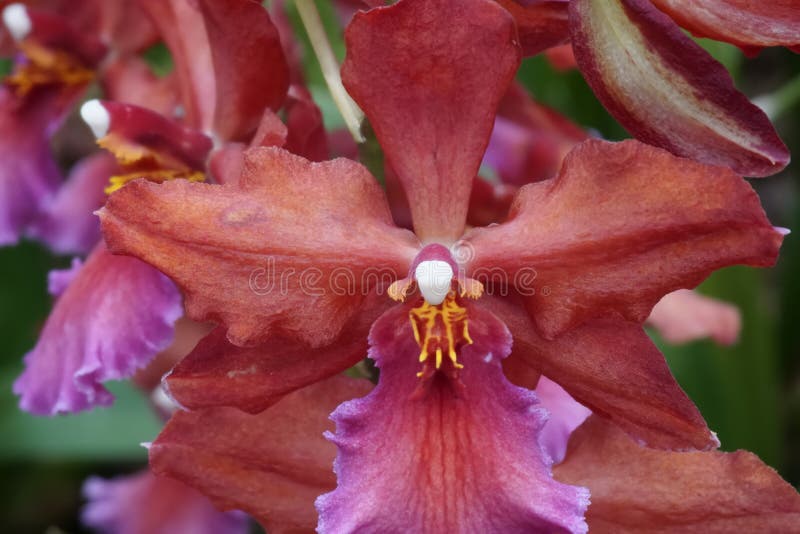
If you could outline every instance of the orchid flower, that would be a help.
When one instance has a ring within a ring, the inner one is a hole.
[[[73,243],[91,239],[94,221],[85,219],[102,202],[92,205],[103,193],[103,182],[112,176],[105,192],[110,192],[139,176],[156,181],[178,179],[205,180],[207,161],[214,137],[223,149],[233,142],[256,134],[252,115],[257,112],[278,119],[270,107],[279,107],[288,84],[280,42],[266,12],[259,6],[243,0],[230,2],[229,10],[216,1],[189,9],[186,16],[211,28],[211,32],[199,32],[197,25],[190,30],[195,46],[215,49],[216,61],[228,67],[229,59],[241,58],[247,46],[253,46],[276,67],[267,79],[255,68],[239,69],[232,73],[221,68],[211,80],[226,97],[217,100],[205,85],[197,90],[195,78],[178,76],[187,104],[197,106],[196,115],[188,118],[188,127],[156,112],[173,113],[175,100],[162,96],[163,86],[138,85],[156,90],[156,111],[110,101],[90,101],[83,106],[82,114],[101,144],[115,156],[117,163],[109,163],[109,156],[94,156],[77,167],[72,178],[51,204],[47,216],[36,223],[31,231],[56,244],[71,239]],[[174,322],[182,315],[181,296],[176,287],[158,271],[136,259],[113,257],[100,242],[82,265],[71,272],[72,283],[64,285],[36,346],[25,358],[26,369],[13,387],[23,409],[42,415],[71,412],[112,403],[112,396],[102,385],[105,381],[130,377],[171,342]],[[126,86],[113,76],[142,81],[134,67],[124,66],[110,78],[110,87]],[[10,6],[11,12],[37,26],[35,12],[22,6]],[[194,57],[191,68],[214,74],[213,66]],[[254,31],[233,36],[223,29],[251,27]],[[58,241],[47,234],[50,228],[58,230]],[[298,132],[309,125],[302,123],[293,130]],[[197,130],[207,126],[209,135]],[[186,63],[178,63],[180,73]],[[209,119],[217,112],[219,119]]]
[[[395,5],[357,14],[346,32],[347,56],[341,75],[347,89],[366,114],[409,200],[414,232],[394,226],[383,192],[365,167],[345,159],[313,163],[274,146],[247,149],[240,179],[222,184],[133,181],[111,195],[100,215],[105,237],[113,252],[137,256],[171,277],[184,291],[188,316],[221,324],[165,380],[172,397],[187,409],[232,405],[257,414],[293,391],[343,371],[362,359],[366,348],[380,370],[380,383],[365,397],[343,403],[334,411],[337,488],[317,499],[321,532],[420,530],[537,530],[585,531],[586,490],[554,482],[550,475],[551,458],[538,445],[545,418],[534,394],[509,382],[533,386],[541,373],[562,386],[574,398],[642,443],[665,450],[710,450],[719,444],[695,407],[675,383],[662,357],[640,326],[656,302],[669,291],[695,285],[717,268],[736,263],[764,266],[774,263],[783,236],[769,224],[751,187],[729,169],[702,164],[635,141],[614,144],[590,139],[571,151],[556,178],[522,187],[504,224],[467,230],[465,226],[471,187],[489,139],[496,110],[515,73],[521,56],[515,23],[505,10],[489,0],[402,0]],[[191,483],[204,475],[185,464],[172,467]],[[164,472],[166,461],[152,460]]]

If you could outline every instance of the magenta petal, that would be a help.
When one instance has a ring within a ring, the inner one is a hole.
[[[108,480],[97,477],[87,479],[83,487],[83,492],[88,501],[82,512],[82,523],[100,532],[110,534],[161,534],[176,533],[199,534],[245,534],[249,531],[245,514],[234,512],[225,513],[217,511],[208,499],[197,491],[173,479],[155,476],[148,471]]]
[[[540,444],[549,455],[554,464],[562,461],[566,453],[568,440],[573,431],[593,412],[576,401],[559,385],[546,377],[542,376],[535,390],[541,404],[549,413],[549,417],[543,428],[539,438]]]
[[[74,167],[67,181],[58,191],[52,201],[45,207],[40,217],[36,219],[28,230],[28,235],[43,242],[56,252],[62,254],[87,254],[100,239],[100,222],[94,211],[102,207],[105,201],[104,188],[117,168],[114,158],[108,153],[98,153],[83,160]]]
[[[60,297],[77,276],[83,266],[83,261],[79,258],[73,258],[70,267],[65,269],[59,269],[51,270],[48,274],[48,293],[55,297]]]
[[[43,95],[38,99],[29,98],[24,101],[17,99],[5,87],[0,87],[0,245],[14,244],[27,227],[52,197],[61,179],[60,173],[52,157],[49,144],[49,137],[60,121],[60,109],[56,110],[49,99],[50,95]]]
[[[589,502],[587,489],[564,485],[552,480],[548,457],[538,446],[538,436],[546,417],[533,392],[511,385],[502,374],[499,361],[509,353],[511,338],[506,328],[494,316],[473,306],[470,310],[470,332],[475,343],[461,350],[463,390],[456,396],[452,383],[441,375],[435,375],[424,395],[413,395],[419,386],[417,348],[408,319],[408,307],[397,306],[380,317],[370,333],[371,355],[381,370],[379,385],[366,397],[342,403],[332,416],[337,425],[336,434],[327,436],[339,447],[335,468],[338,478],[338,489],[317,499],[320,532],[587,532],[583,514]]]
[[[127,378],[150,361],[154,355],[167,347],[172,340],[174,322],[182,315],[181,296],[174,284],[158,271],[137,259],[111,255],[101,243],[94,251],[55,304],[35,346],[25,357],[25,370],[13,385],[14,393],[20,396],[20,409],[41,415],[75,412],[96,406],[111,404],[113,397],[101,384],[106,381]]]

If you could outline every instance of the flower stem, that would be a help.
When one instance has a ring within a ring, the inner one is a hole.
[[[360,144],[364,142],[365,138],[361,131],[361,126],[364,115],[346,91],[341,80],[338,62],[334,54],[315,4],[313,0],[297,0],[296,5],[297,10],[308,35],[313,49],[321,66],[322,73],[334,101],[345,122],[348,129],[356,142]]]

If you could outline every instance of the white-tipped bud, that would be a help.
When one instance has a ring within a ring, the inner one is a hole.
[[[20,41],[29,35],[32,29],[32,22],[27,12],[25,5],[18,3],[8,5],[4,10],[2,16],[3,22],[10,34],[16,41]]]
[[[450,290],[454,272],[449,263],[441,260],[427,260],[419,263],[415,270],[414,277],[423,296],[426,302],[432,305],[438,305],[442,303]]]
[[[110,125],[110,115],[103,105],[96,99],[85,102],[82,106],[80,112],[82,118],[92,131],[95,137],[99,139],[105,136],[108,132]]]

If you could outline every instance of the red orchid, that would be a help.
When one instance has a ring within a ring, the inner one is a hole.
[[[773,264],[783,236],[770,226],[751,187],[730,170],[683,159],[633,140],[617,144],[591,140],[571,152],[557,177],[522,188],[504,224],[464,231],[470,190],[491,132],[495,111],[516,70],[520,56],[515,26],[506,11],[488,0],[403,0],[395,5],[356,15],[348,30],[343,82],[366,114],[409,199],[415,234],[394,226],[382,191],[366,168],[345,159],[315,164],[275,147],[246,150],[241,179],[222,184],[132,182],[111,196],[101,215],[106,240],[115,252],[136,255],[168,274],[183,288],[190,317],[222,323],[166,380],[175,400],[190,408],[227,404],[258,412],[292,391],[348,368],[363,357],[369,330],[370,354],[382,370],[379,385],[366,397],[343,404],[335,413],[338,487],[318,501],[321,531],[371,529],[452,530],[464,524],[487,530],[552,528],[582,532],[585,491],[550,480],[548,459],[536,445],[542,421],[534,395],[507,382],[499,362],[507,357],[509,379],[524,383],[528,367],[558,382],[578,400],[649,446],[667,449],[712,449],[718,443],[640,326],[652,307],[666,292],[695,285],[715,269],[732,263]],[[394,306],[381,292],[391,282],[388,294],[405,303]]]

